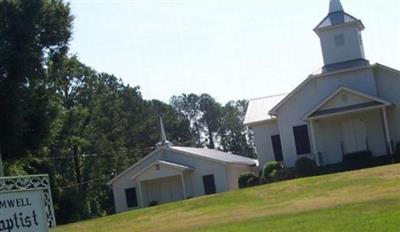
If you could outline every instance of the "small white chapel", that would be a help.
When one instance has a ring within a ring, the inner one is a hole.
[[[161,141],[157,145],[157,149],[143,158],[109,181],[107,184],[112,187],[116,212],[120,212],[132,209],[181,200],[187,199],[198,196],[212,194],[232,190],[238,188],[238,179],[241,173],[246,172],[257,172],[258,161],[253,159],[213,149],[189,147],[176,146],[167,140],[162,119],[160,118]]]

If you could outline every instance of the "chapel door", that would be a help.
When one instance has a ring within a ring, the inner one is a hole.
[[[344,152],[347,153],[351,153],[361,151],[366,151],[367,149],[367,132],[365,122],[361,120],[350,120],[342,123],[342,140],[344,148]]]

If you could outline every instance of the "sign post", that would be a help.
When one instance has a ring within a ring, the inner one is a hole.
[[[2,158],[1,149],[1,145],[0,147],[0,177],[3,177],[4,175],[4,171]]]
[[[33,176],[0,177],[0,231],[15,232],[29,231],[40,232],[47,232],[49,228],[56,226],[50,188],[50,185],[48,175],[31,175]]]

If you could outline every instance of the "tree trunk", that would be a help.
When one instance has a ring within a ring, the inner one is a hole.
[[[211,130],[209,128],[208,130],[209,144],[209,148],[214,149],[215,147],[213,135]]]
[[[77,186],[76,189],[80,194],[82,189],[81,187],[82,181],[82,176],[80,167],[80,165],[81,167],[79,154],[78,150],[78,146],[76,145],[74,145],[73,150],[73,154],[74,166],[76,182]]]

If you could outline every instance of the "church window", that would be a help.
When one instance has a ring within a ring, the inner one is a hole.
[[[297,155],[301,155],[311,153],[310,142],[308,133],[308,129],[307,125],[303,125],[299,126],[293,127],[293,130],[295,142],[296,147]]]
[[[344,34],[339,34],[334,36],[334,41],[336,46],[342,46],[346,43],[345,42]]]

